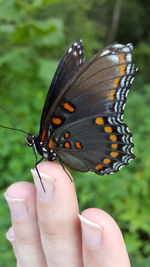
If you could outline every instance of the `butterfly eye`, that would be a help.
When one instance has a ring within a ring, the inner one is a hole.
[[[32,147],[35,142],[35,137],[31,134],[29,134],[26,139],[27,145],[31,147],[31,145]]]

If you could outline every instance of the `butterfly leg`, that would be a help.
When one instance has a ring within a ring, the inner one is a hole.
[[[36,166],[41,162],[43,162],[41,161],[45,158],[43,156],[42,158],[37,161],[36,160],[35,166]]]
[[[64,166],[60,160],[57,154],[58,160],[63,169],[66,173],[70,179],[71,181],[72,182],[73,182],[73,178],[71,176],[68,171],[67,172]]]

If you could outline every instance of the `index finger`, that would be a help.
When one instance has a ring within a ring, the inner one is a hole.
[[[81,243],[80,226],[77,214],[78,214],[78,204],[74,186],[74,183],[72,182],[67,174],[59,164],[47,162],[43,162],[38,165],[38,169],[46,192],[45,193],[42,187],[37,173],[34,169],[32,172],[34,179],[36,187],[37,193],[37,209],[38,219],[41,236],[42,243],[47,262],[49,266],[82,266],[81,259]]]

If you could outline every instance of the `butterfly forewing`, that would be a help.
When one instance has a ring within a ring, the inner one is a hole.
[[[120,50],[115,54],[112,53],[109,55],[100,56],[94,64],[89,66],[71,86],[71,90],[67,90],[63,97],[67,102],[67,100],[71,103],[76,107],[76,112],[70,116],[70,120],[67,120],[67,123],[71,122],[82,116],[84,118],[88,116],[91,116],[99,114],[107,114],[111,116],[116,114],[119,117],[122,112],[123,114],[123,105],[125,102],[129,87],[133,77],[135,73],[135,68],[131,61],[131,55],[130,46],[126,46],[121,50],[128,50],[128,53],[124,53]],[[54,111],[57,112],[57,110]]]
[[[66,51],[59,64],[49,89],[48,92],[44,105],[41,118],[40,135],[42,135],[42,132],[44,127],[44,123],[52,104],[56,101],[55,100],[61,91],[67,83],[75,74],[80,68],[83,64],[84,60],[84,48],[82,40],[78,40],[78,41],[73,42]]]

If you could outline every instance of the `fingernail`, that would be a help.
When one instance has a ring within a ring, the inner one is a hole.
[[[95,247],[99,245],[100,245],[102,239],[103,227],[99,224],[93,222],[80,215],[78,215],[81,223],[82,235],[82,237],[87,244],[87,245]]]
[[[12,226],[11,229],[10,227],[6,234],[6,238],[11,242],[14,242],[15,240],[15,236],[14,231]]]
[[[6,193],[6,192],[4,193],[5,199],[6,199],[8,204],[11,211],[11,213],[14,219],[21,219],[27,216],[28,214],[28,209],[26,199],[14,198],[8,197]]]
[[[39,171],[40,177],[38,175],[37,171],[35,169],[31,169],[31,172],[33,176],[35,184],[37,191],[37,195],[38,199],[46,202],[52,199],[54,192],[54,178],[47,175],[47,174],[40,172]],[[40,176],[42,180],[42,185],[41,183]],[[42,186],[43,183],[44,189]]]

